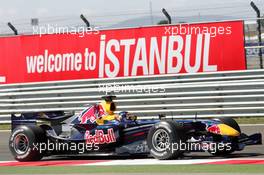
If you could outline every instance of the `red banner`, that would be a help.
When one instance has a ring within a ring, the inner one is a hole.
[[[86,34],[82,36],[75,34],[56,34],[4,37],[0,38],[0,79],[1,83],[14,83],[35,82],[65,80],[117,77],[149,75],[158,74],[209,72],[215,71],[234,70],[241,70],[245,69],[244,37],[242,20],[232,22],[221,22],[197,24],[187,24],[167,26],[162,26],[109,30],[103,30]]]

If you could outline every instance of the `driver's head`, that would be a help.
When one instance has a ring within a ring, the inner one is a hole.
[[[114,96],[104,96],[102,97],[103,101],[102,100],[101,104],[105,110],[105,112],[106,112],[111,115],[115,113],[114,112],[116,109],[116,105],[113,101],[113,99],[117,98]]]

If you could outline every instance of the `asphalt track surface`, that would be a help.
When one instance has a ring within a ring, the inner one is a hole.
[[[243,151],[237,152],[234,153],[224,158],[264,158],[264,145],[253,145],[255,146],[250,146],[246,147]],[[9,150],[8,146],[8,142],[10,134],[10,132],[6,131],[5,132],[1,131],[0,132],[0,161],[10,161],[14,160]],[[82,160],[113,160],[134,159],[146,159],[146,157],[108,157],[110,156],[102,157],[104,156],[96,157],[94,156],[90,157],[86,157],[80,156],[82,157],[49,157],[45,159],[48,160],[63,160],[67,159]],[[264,125],[252,125],[250,126],[241,126],[241,131],[249,135],[260,132],[262,133],[262,139],[264,140],[263,135],[264,137]],[[199,153],[195,153],[184,154],[186,155],[181,159],[218,159],[222,157],[216,157],[212,156],[208,153],[204,152],[203,153]]]

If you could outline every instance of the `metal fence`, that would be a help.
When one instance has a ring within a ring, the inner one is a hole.
[[[8,120],[11,113],[33,112],[44,111],[55,111],[60,110],[77,112],[83,109],[85,104],[100,102],[100,97],[110,90],[117,96],[117,101],[118,111],[128,111],[137,114],[139,117],[148,118],[158,117],[158,114],[164,114],[168,117],[175,117],[193,118],[196,116],[201,118],[208,117],[219,117],[228,116],[233,117],[264,116],[264,70],[248,70],[246,71],[236,71],[208,73],[167,75],[132,77],[104,79],[78,80],[53,82],[48,82],[6,85],[0,85],[0,119],[4,120]]]

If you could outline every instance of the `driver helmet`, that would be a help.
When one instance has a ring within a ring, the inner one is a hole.
[[[110,115],[113,115],[116,110],[116,105],[114,101],[113,103],[113,99],[116,99],[116,96],[110,95],[106,95],[108,96],[104,96],[102,97],[103,101],[102,100],[101,104],[103,107],[106,113]]]

